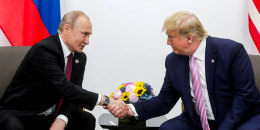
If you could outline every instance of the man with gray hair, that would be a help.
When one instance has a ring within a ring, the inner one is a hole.
[[[84,47],[89,44],[89,38],[92,33],[92,26],[89,17],[81,11],[70,11],[61,20],[57,35],[49,37],[33,45],[21,63],[13,79],[6,90],[0,101],[0,129],[3,130],[62,130],[66,128],[68,130],[95,130],[95,118],[90,112],[83,111],[83,107],[92,111],[96,105],[106,106],[108,107],[112,104],[121,105],[122,101],[110,99],[106,96],[102,95],[82,89],[82,84],[86,61],[86,55],[82,52]],[[124,108],[128,106],[120,106]]]
[[[205,30],[197,17],[192,13],[184,11],[180,11],[166,19],[163,27],[168,37],[167,42],[172,48],[173,52],[168,55],[165,62],[166,73],[162,87],[158,96],[146,101],[130,104],[129,110],[124,116],[136,116],[138,120],[145,120],[150,118],[167,114],[174,106],[179,99],[183,100],[184,106],[184,110],[180,115],[165,122],[160,126],[160,130],[218,130],[260,130],[260,96],[255,84],[254,75],[251,63],[249,57],[242,44],[231,40],[208,36]],[[111,107],[107,109],[116,116],[121,112],[116,111],[119,108]]]

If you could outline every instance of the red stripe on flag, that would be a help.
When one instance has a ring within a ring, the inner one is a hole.
[[[249,21],[249,30],[252,38],[260,54],[260,35],[258,31],[254,25],[249,15],[248,14],[249,19],[248,17]]]
[[[260,13],[260,0],[252,0],[255,6],[259,13]]]
[[[39,13],[35,5],[32,0],[1,0],[0,3],[0,13],[1,11],[0,20],[0,27],[12,46],[31,46],[37,42],[49,36],[49,34],[42,21]]]

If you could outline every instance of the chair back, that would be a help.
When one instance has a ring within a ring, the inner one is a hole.
[[[250,59],[251,60],[254,73],[254,74],[256,85],[259,91],[260,91],[260,55],[249,55]]]
[[[0,47],[0,97],[1,99],[2,95],[12,79],[17,69],[25,55],[28,51],[30,48],[30,46],[8,46],[6,47]]]

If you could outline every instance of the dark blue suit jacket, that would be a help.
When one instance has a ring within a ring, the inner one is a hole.
[[[251,62],[242,44],[236,42],[231,40],[212,37],[209,36],[206,40],[205,67],[206,80],[210,102],[218,129],[226,129],[230,130],[234,129],[246,119],[260,112],[260,98],[259,93],[255,85],[254,76]],[[150,100],[142,102],[136,103],[134,105],[138,114],[138,119],[142,120],[165,114],[169,112],[181,97],[185,107],[183,114],[188,114],[194,125],[200,126],[200,121],[193,108],[189,81],[189,56],[184,56],[171,53],[167,56],[165,65],[166,69],[166,73],[163,85],[158,96]]]

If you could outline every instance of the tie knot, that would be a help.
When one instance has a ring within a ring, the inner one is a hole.
[[[198,59],[194,56],[192,55],[191,55],[191,59],[194,60]]]
[[[68,59],[72,59],[73,58],[73,54],[71,52],[67,57]]]

